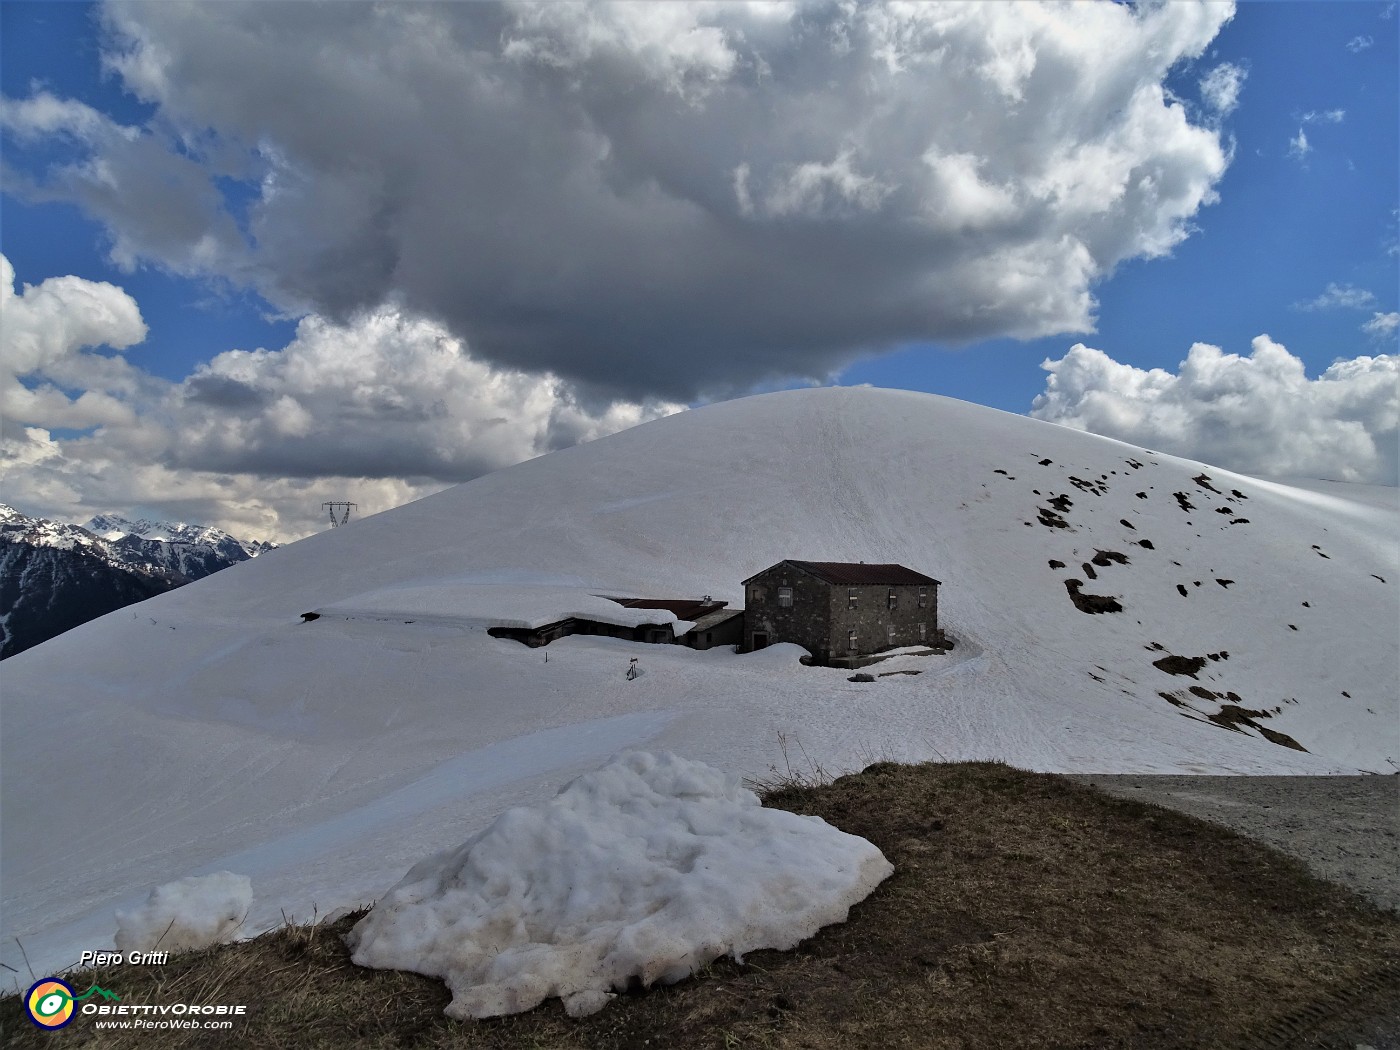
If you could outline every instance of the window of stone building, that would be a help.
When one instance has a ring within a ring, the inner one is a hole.
[[[889,625],[887,628],[888,643],[892,645],[895,641],[895,636],[896,630],[894,625]]]
[[[778,605],[781,607],[791,607],[793,603],[793,587],[778,587]]]
[[[888,593],[888,609],[897,609],[898,605],[898,594],[895,589],[891,588]]]
[[[922,588],[919,590],[918,601],[918,608],[926,608],[928,603],[928,592],[926,588]]]
[[[920,641],[926,641],[926,624],[921,622],[918,626]]]
[[[858,592],[856,588],[848,588],[848,609],[856,609],[858,606]]]
[[[748,600],[752,603],[761,602],[765,596],[764,588],[758,585],[750,585]]]
[[[857,632],[851,629],[848,633],[848,647],[851,651],[855,651],[858,647],[857,640]]]

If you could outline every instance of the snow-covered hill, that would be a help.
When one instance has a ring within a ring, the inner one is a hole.
[[[776,393],[694,410],[511,468],[314,538],[78,629],[6,662],[3,738],[4,944],[18,935],[47,968],[112,937],[114,909],[135,906],[156,882],[225,869],[252,876],[257,901],[249,928],[377,897],[423,855],[460,842],[508,803],[538,799],[623,746],[668,749],[736,772],[763,774],[787,752],[837,771],[877,759],[1000,758],[1032,769],[1085,772],[1318,773],[1400,769],[1398,492],[1319,482],[1304,487],[1261,481],[1071,430],[927,394],[839,388]],[[741,580],[782,559],[898,562],[942,580],[940,622],[958,643],[947,656],[900,656],[870,671],[920,670],[853,684],[843,670],[802,667],[792,645],[746,655],[574,635],[537,650],[486,634],[497,603],[503,620],[541,622],[602,595],[717,597],[742,606]],[[1086,614],[1087,595],[1114,599],[1122,611]],[[644,673],[623,678],[634,654]]]
[[[240,541],[214,528],[171,523],[131,522],[112,515],[97,516],[83,526],[27,516],[0,503],[0,659],[13,655],[85,622],[236,564],[276,547],[268,543]]]

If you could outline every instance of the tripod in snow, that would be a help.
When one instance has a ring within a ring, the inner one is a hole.
[[[632,657],[630,661],[626,674],[627,680],[634,680],[639,674],[638,658]]]

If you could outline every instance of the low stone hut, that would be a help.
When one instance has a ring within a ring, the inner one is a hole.
[[[672,622],[642,622],[632,626],[576,616],[533,627],[493,626],[487,632],[493,637],[514,639],[532,647],[544,646],[559,638],[574,635],[602,636],[655,644],[682,644],[699,650],[721,645],[739,645],[742,638],[742,610],[726,608],[727,603],[708,597],[667,599],[639,598],[599,595],[625,608],[643,610],[666,610],[677,618],[694,623],[692,630],[677,636]]]
[[[613,597],[609,599],[627,608],[667,609],[679,619],[693,622],[694,626],[684,634],[664,640],[702,650],[722,645],[738,646],[742,640],[743,610],[727,608],[727,602],[714,600],[708,595],[700,599],[654,599]]]

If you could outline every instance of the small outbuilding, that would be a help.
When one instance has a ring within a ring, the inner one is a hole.
[[[874,655],[893,648],[917,645],[942,646],[946,644],[938,624],[938,580],[898,564],[823,562],[784,560],[745,580],[743,651],[753,651],[778,642],[794,643],[809,650],[813,663],[851,667],[870,662]]]
[[[678,619],[693,622],[692,628],[684,634],[663,640],[702,650],[721,645],[739,646],[742,640],[743,609],[727,609],[727,602],[714,600],[707,595],[700,599],[657,599],[610,597],[610,599],[626,608],[641,609],[665,609],[673,613]]]
[[[720,645],[738,646],[742,639],[742,610],[726,608],[727,602],[714,600],[708,595],[702,598],[642,598],[596,595],[627,609],[668,612],[678,620],[693,623],[691,629],[677,636],[674,622],[655,622],[615,623],[607,620],[577,615],[532,627],[494,626],[487,631],[493,637],[514,639],[532,647],[544,646],[559,638],[574,635],[602,636],[655,644],[681,644],[698,650]]]

